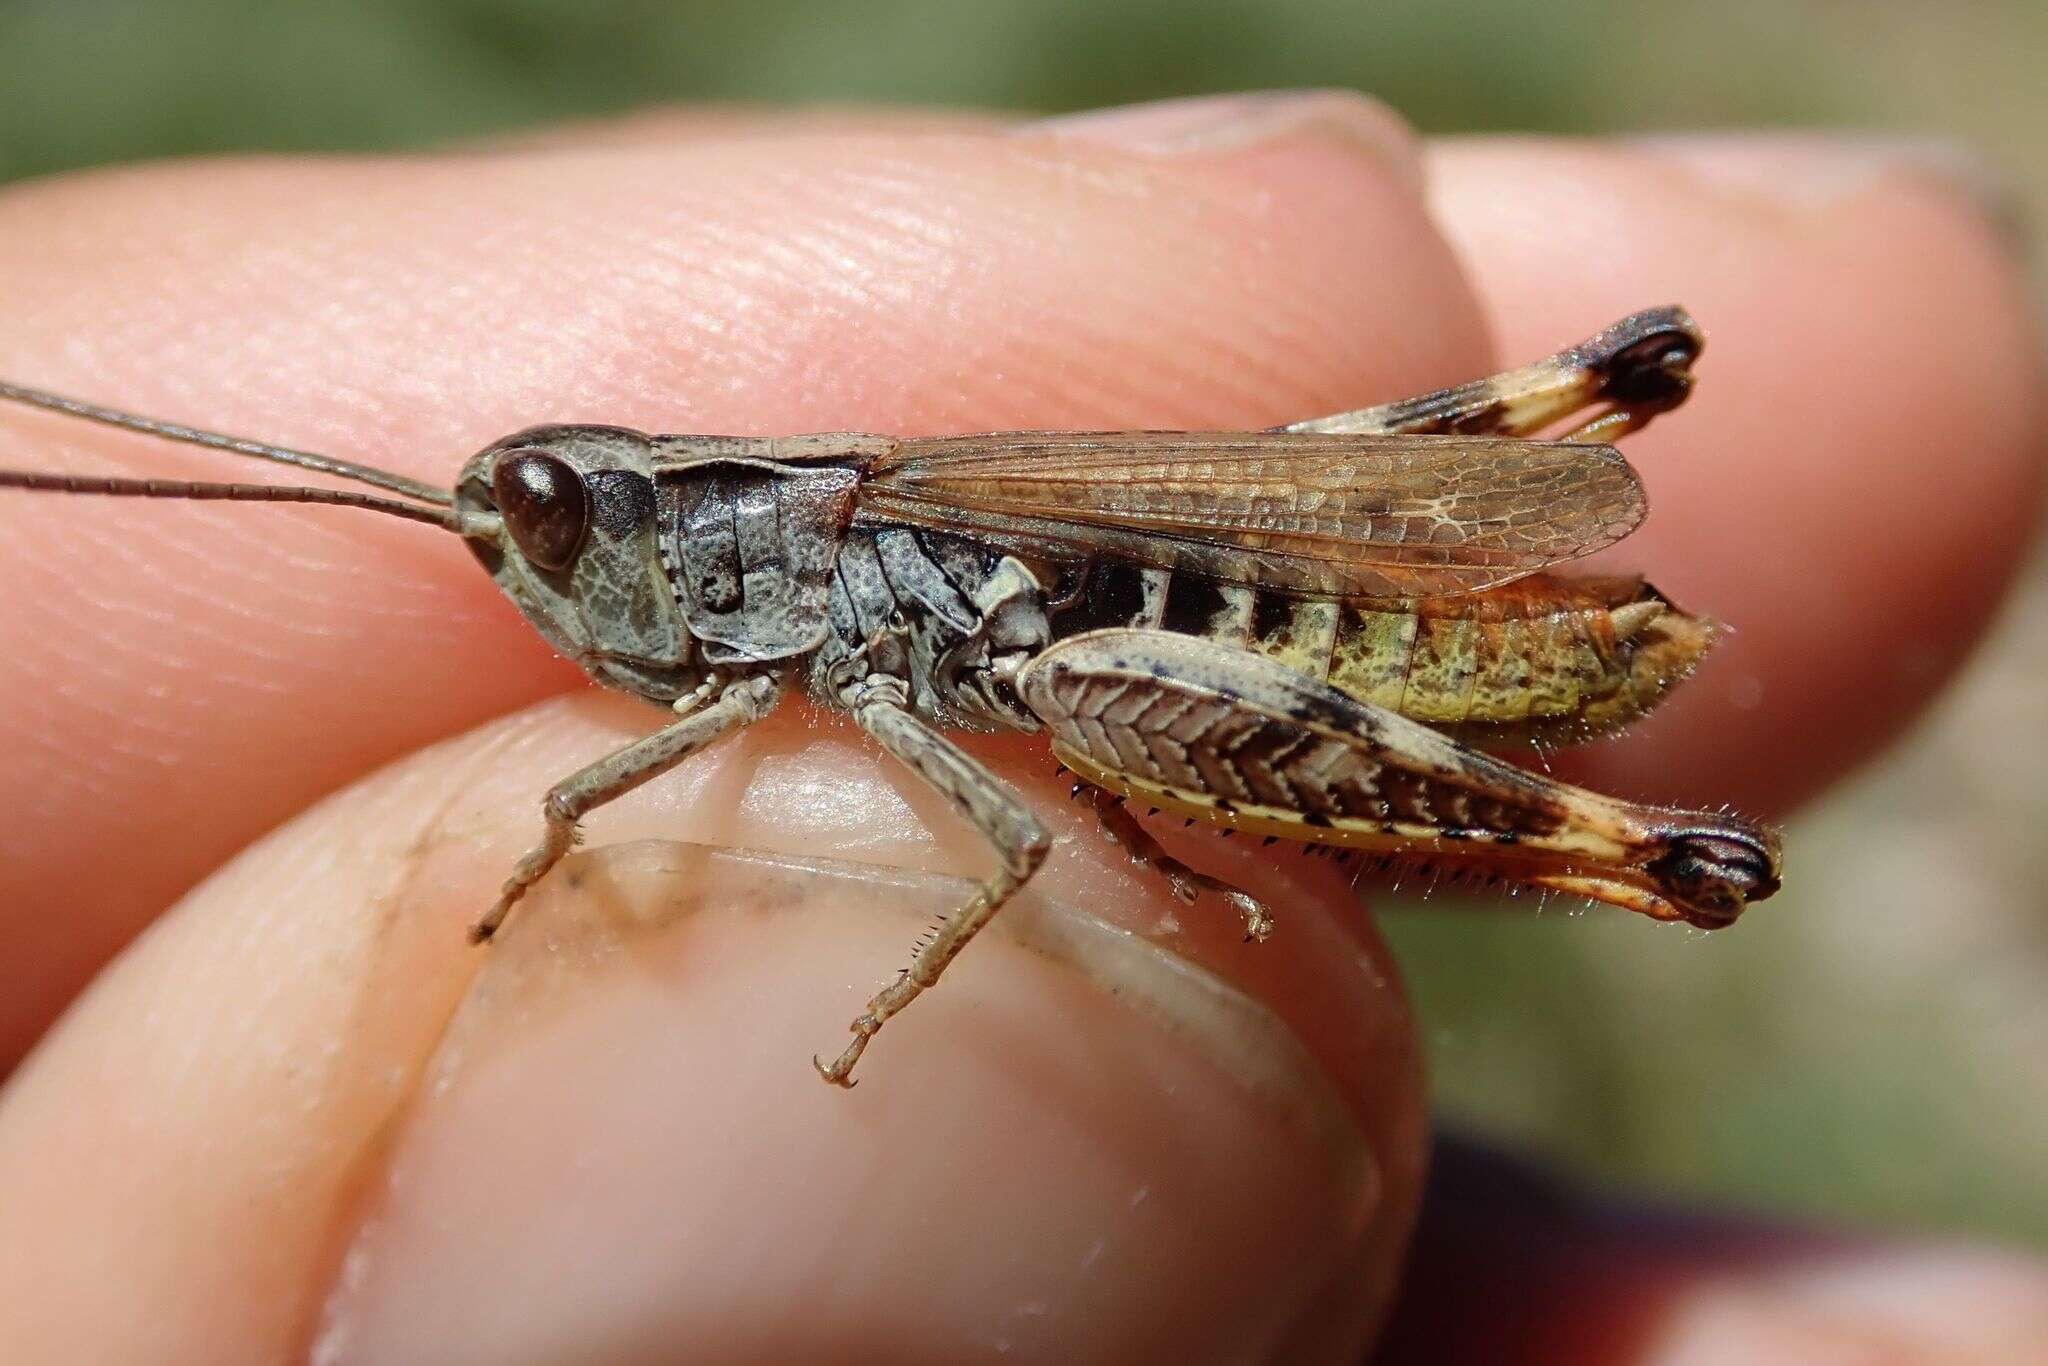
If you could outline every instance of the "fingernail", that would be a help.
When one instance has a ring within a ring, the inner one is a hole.
[[[1898,138],[1876,133],[1763,132],[1654,136],[1637,139],[1637,144],[1682,168],[1705,184],[1803,212],[1828,209],[1894,180],[1920,181],[1968,204],[2012,243],[2024,242],[2026,212],[2016,183],[1968,146],[1937,138]]]
[[[944,876],[659,842],[593,848],[536,889],[450,1023],[346,1254],[316,1342],[315,1361],[614,1361],[704,1354],[727,1359],[839,1359],[899,1347],[935,1361],[1002,1352],[1058,1360],[1110,1342],[1113,1358],[1217,1350],[1230,1357],[1269,1358],[1318,1306],[1318,1293],[1381,1216],[1379,1166],[1346,1107],[1303,1046],[1264,1005],[1143,938],[1028,890],[924,998],[880,1034],[848,1094],[814,1076],[808,1054],[836,1052],[848,1021],[924,926],[964,902],[972,885]],[[1141,1281],[1149,1288],[1137,1301],[1113,1289]]]
[[[1052,117],[1018,126],[1020,134],[1089,142],[1136,153],[1173,156],[1218,153],[1300,138],[1327,138],[1351,144],[1419,181],[1420,167],[1417,139],[1403,120],[1386,105],[1356,92],[1334,89],[1250,93],[1174,99]]]

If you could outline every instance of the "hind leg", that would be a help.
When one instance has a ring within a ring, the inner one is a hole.
[[[1597,404],[1602,410],[1556,439],[1577,442],[1611,442],[1680,404],[1691,390],[1691,368],[1704,343],[1698,328],[1681,308],[1650,309],[1621,320],[1593,337],[1534,364],[1422,396],[1291,424],[1282,430],[1336,433],[1399,434],[1455,434],[1530,437]]]

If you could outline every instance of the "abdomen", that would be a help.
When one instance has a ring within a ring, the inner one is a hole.
[[[1052,621],[1056,639],[1114,625],[1172,630],[1254,650],[1358,699],[1383,706],[1477,745],[1566,744],[1613,732],[1645,713],[1692,670],[1714,637],[1713,624],[1679,610],[1640,579],[1532,577],[1484,593],[1400,602],[1314,600],[1113,562],[1097,562],[1076,599]]]

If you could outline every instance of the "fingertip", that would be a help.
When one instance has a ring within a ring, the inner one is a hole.
[[[1081,1340],[1183,1345],[1235,1333],[1247,1343],[1357,1344],[1385,1304],[1420,1179],[1421,1096],[1413,1036],[1398,986],[1337,885],[1268,877],[1285,932],[1248,949],[1227,906],[1182,907],[1098,838],[1065,840],[1032,892],[876,1040],[851,1096],[822,1084],[801,1060],[836,1040],[934,917],[963,902],[990,855],[941,798],[886,767],[843,724],[781,715],[596,815],[586,847],[523,902],[493,945],[468,949],[462,935],[537,829],[533,793],[647,726],[645,709],[589,696],[542,707],[408,759],[299,818],[211,880],[111,969],[12,1083],[0,1119],[0,1273],[21,1290],[0,1316],[7,1341],[269,1360],[316,1336],[330,1359],[456,1356],[487,1340],[513,1359],[727,1332],[777,1348],[848,1349],[916,1324],[941,1344],[1007,1331],[1051,1357]],[[1043,773],[1020,784],[1053,828],[1085,834]],[[103,1249],[122,1246],[121,1312],[94,1314]],[[1001,1236],[1005,1275],[945,1249]],[[1003,1317],[1023,1294],[1050,1308],[1022,1325]],[[947,1284],[950,1316],[930,1312],[932,1285]],[[1138,1299],[1098,1294],[1110,1283],[1149,1287]],[[982,751],[1008,773],[1019,754]]]
[[[1106,147],[1149,156],[1182,157],[1265,150],[1286,142],[1325,139],[1370,158],[1382,168],[1396,188],[1420,196],[1424,183],[1420,143],[1414,131],[1391,106],[1359,92],[1340,89],[1298,89],[1161,100],[1057,116],[1014,126],[1016,136]]]
[[[1682,605],[1733,626],[1693,683],[1625,745],[1585,761],[1604,783],[1642,790],[1634,774],[1656,773],[1658,794],[1775,812],[1818,788],[1899,730],[1966,657],[2011,581],[2038,520],[2042,487],[2041,349],[2021,271],[1999,219],[1962,176],[1936,172],[1924,151],[1857,141],[1731,137],[1612,145],[1518,138],[1450,142],[1432,153],[1434,198],[1511,355],[1535,354],[1647,299],[1682,299],[1709,334],[1697,392],[1687,406],[1627,445],[1653,496],[1650,522],[1608,559],[1641,570]]]
[[[945,984],[880,1033],[850,1087],[826,1085],[801,1064],[808,1044],[835,1037],[885,975],[862,970],[971,893],[971,883],[662,844],[596,848],[542,890],[495,950],[442,1041],[366,1207],[320,1333],[328,1360],[639,1360],[667,1344],[720,1342],[741,1358],[812,1359],[878,1350],[954,1359],[996,1332],[1024,1359],[1180,1354],[1223,1339],[1256,1356],[1289,1339],[1382,1210],[1377,1163],[1301,1047],[1237,993],[1199,989],[1143,945],[1041,900],[1017,905],[949,971]],[[960,1242],[1001,1246],[999,1258],[960,1258]]]

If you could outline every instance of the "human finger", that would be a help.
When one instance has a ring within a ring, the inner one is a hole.
[[[1506,355],[1532,355],[1648,302],[1684,302],[1708,332],[1696,391],[1684,408],[1627,445],[1652,494],[1645,527],[1602,562],[1641,571],[1680,603],[1732,627],[1693,681],[1642,727],[1571,766],[1596,785],[1776,814],[1813,792],[1900,730],[1967,655],[2008,587],[2038,522],[2043,465],[2042,349],[2014,239],[1978,180],[1924,150],[1831,138],[1733,137],[1625,143],[1516,138],[1453,140],[1431,150],[1432,201],[1472,274]]]
[[[273,1361],[317,1344],[321,1360],[651,1360],[674,1353],[811,1360],[881,1352],[946,1360],[1003,1346],[1017,1358],[1351,1359],[1386,1303],[1420,1179],[1424,1124],[1415,1038],[1393,971],[1339,870],[1320,860],[1260,870],[1255,853],[1210,838],[1204,864],[1259,886],[1283,919],[1271,942],[1249,946],[1227,906],[1177,903],[1098,832],[1017,741],[979,745],[1060,838],[1031,891],[877,1039],[852,1094],[824,1086],[811,1070],[933,917],[956,905],[990,864],[990,853],[942,799],[878,760],[846,723],[783,713],[591,818],[588,851],[541,885],[488,950],[469,948],[463,933],[537,826],[532,793],[645,727],[638,707],[589,695],[541,706],[410,758],[292,821],[195,892],[102,975],[8,1085],[0,1116],[0,1334],[28,1359]]]

